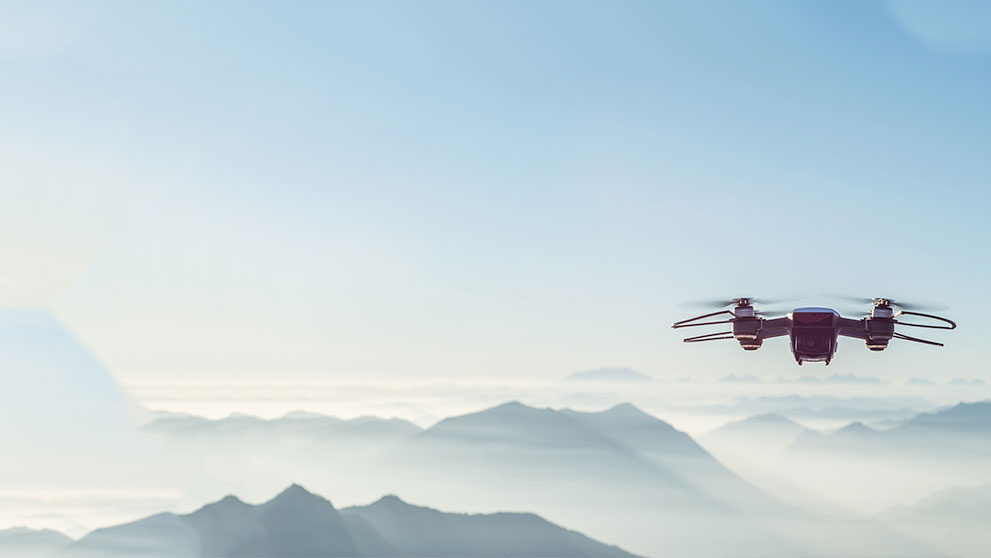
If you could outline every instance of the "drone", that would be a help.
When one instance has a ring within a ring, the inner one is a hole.
[[[846,298],[848,300],[872,305],[869,314],[857,319],[843,317],[834,309],[822,307],[807,307],[797,308],[782,317],[769,318],[754,308],[754,304],[769,304],[775,301],[745,297],[728,300],[708,301],[703,305],[724,309],[674,323],[672,329],[731,323],[731,330],[686,338],[683,342],[690,343],[728,339],[736,339],[744,350],[754,351],[760,348],[765,339],[789,336],[792,354],[800,366],[805,362],[823,362],[828,365],[836,352],[838,336],[845,336],[864,340],[870,351],[883,351],[893,338],[941,347],[942,343],[909,336],[895,331],[895,325],[923,328],[952,330],[956,328],[956,323],[946,318],[912,310],[930,310],[924,306],[898,302],[890,298]],[[906,322],[898,319],[903,316],[915,316],[932,320],[932,324]],[[726,320],[705,321],[722,315],[730,315]],[[725,308],[733,305],[732,310]]]

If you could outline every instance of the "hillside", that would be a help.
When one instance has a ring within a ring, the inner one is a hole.
[[[370,505],[338,511],[329,501],[294,484],[267,503],[252,505],[230,496],[185,515],[163,513],[130,523],[98,530],[65,547],[58,555],[68,557],[101,556],[238,557],[351,557],[374,556],[417,557],[505,556],[511,557],[576,556],[632,556],[618,548],[601,544],[578,533],[561,528],[533,514],[507,513],[480,515],[451,514],[407,504],[392,495]]]

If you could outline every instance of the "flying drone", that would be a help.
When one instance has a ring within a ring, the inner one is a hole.
[[[796,308],[783,317],[766,318],[762,312],[755,310],[754,304],[766,304],[774,302],[747,297],[729,300],[709,301],[703,305],[724,309],[674,323],[674,329],[730,323],[732,330],[686,338],[683,342],[690,343],[728,339],[736,339],[744,350],[751,351],[759,349],[765,339],[789,335],[792,354],[800,366],[805,362],[824,362],[827,366],[835,353],[839,335],[865,340],[868,350],[883,351],[893,338],[942,347],[942,343],[909,336],[895,331],[895,325],[923,328],[952,330],[956,328],[956,323],[946,318],[912,310],[930,310],[922,305],[902,303],[889,298],[876,298],[868,299],[850,298],[846,300],[872,304],[870,313],[859,319],[845,318],[832,308],[818,307]],[[916,316],[943,323],[923,324],[900,321],[901,316]],[[724,315],[731,316],[726,320],[706,321]],[[732,310],[724,308],[733,306]]]

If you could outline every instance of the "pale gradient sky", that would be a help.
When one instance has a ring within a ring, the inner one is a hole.
[[[981,2],[684,2],[217,2],[0,2],[0,306],[49,308],[124,382],[173,381],[558,378],[578,369],[625,364],[658,377],[719,377],[731,372],[769,377],[827,372],[795,365],[783,340],[746,355],[736,345],[684,346],[668,324],[688,314],[677,303],[702,297],[809,295],[832,292],[945,302],[961,326],[942,350],[902,343],[879,355],[845,339],[827,373],[859,373],[894,380],[915,376],[986,377],[984,307],[976,297],[986,292],[991,131],[991,18]]]

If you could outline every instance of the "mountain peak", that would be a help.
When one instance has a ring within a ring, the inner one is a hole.
[[[293,500],[303,498],[320,498],[320,497],[310,492],[300,485],[296,483],[293,483],[276,496],[273,500],[287,500],[285,499]]]
[[[228,506],[231,505],[248,505],[235,495],[228,495],[219,500],[215,504]]]
[[[383,496],[378,500],[368,506],[369,507],[384,507],[395,510],[402,508],[414,508],[416,507],[404,501],[396,495],[388,494]]]
[[[873,434],[879,432],[879,431],[864,424],[863,422],[855,421],[836,431],[833,435],[854,435]]]
[[[782,415],[775,413],[764,413],[762,414],[756,415],[746,418],[743,422],[766,423],[795,424],[792,420]]]
[[[502,409],[504,410],[523,409],[527,409],[532,408],[516,400],[514,400],[501,404],[491,408],[490,410]]]
[[[656,418],[629,402],[624,402],[617,404],[602,413],[606,414],[631,417],[643,417]]]

